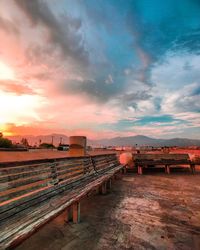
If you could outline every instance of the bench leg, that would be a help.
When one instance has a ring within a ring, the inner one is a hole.
[[[123,169],[123,173],[126,174],[127,170],[125,166]]]
[[[190,167],[190,168],[192,172],[192,174],[195,174],[195,164],[191,164]]]
[[[106,185],[108,190],[110,190],[112,186],[112,180],[110,179],[108,180]]]
[[[65,216],[65,222],[68,222],[73,220],[72,211],[72,207],[71,206],[67,208]]]
[[[138,174],[142,175],[143,174],[143,170],[142,166],[138,166]]]
[[[79,223],[80,221],[80,202],[77,202],[72,205],[73,213],[73,222],[75,223]]]
[[[170,174],[170,169],[169,165],[165,165],[165,173]]]
[[[102,184],[99,188],[99,194],[106,194],[107,192],[107,183],[105,182],[103,183]]]

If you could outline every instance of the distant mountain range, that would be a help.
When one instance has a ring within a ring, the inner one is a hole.
[[[146,136],[140,135],[136,135],[138,136],[122,137],[117,137],[109,139],[93,140],[88,139],[88,145],[99,146],[135,146],[136,144],[139,146],[145,145],[154,146],[200,146],[200,140],[189,139],[185,138],[160,139],[151,138]],[[51,143],[53,139],[53,144],[57,145],[61,142],[66,144],[69,142],[69,138],[65,135],[61,134],[50,134],[52,135],[31,136],[33,135],[21,136],[14,136],[8,137],[12,140],[19,143],[22,138],[27,138],[29,144],[33,145],[37,144],[38,145],[45,142],[47,143]]]
[[[121,146],[127,146],[127,145],[131,146],[135,146],[136,144],[139,146],[145,145],[152,146],[200,146],[200,140],[189,139],[185,138],[181,138],[163,139],[159,139],[151,138],[146,136],[140,135],[136,135],[138,136],[122,137],[117,137],[110,139],[104,139],[96,141],[93,141],[101,145],[110,146],[116,145]]]

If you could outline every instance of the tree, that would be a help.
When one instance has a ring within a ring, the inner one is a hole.
[[[29,144],[27,139],[26,138],[22,138],[21,140],[21,144],[25,146],[25,147],[29,147]]]
[[[0,148],[11,148],[13,146],[12,141],[6,138],[0,137]]]

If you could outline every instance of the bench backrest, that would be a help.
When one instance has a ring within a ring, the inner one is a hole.
[[[169,162],[177,163],[181,163],[182,161],[182,164],[191,162],[188,154],[134,154],[133,157],[135,163],[146,162],[159,162],[164,164]]]
[[[67,158],[59,160],[59,158],[53,162],[32,163],[32,164],[24,162],[24,165],[18,165],[0,164],[0,212],[2,206],[15,202],[23,198],[24,199],[30,196],[34,197],[33,196],[39,193],[43,193],[47,192],[54,187],[59,186],[66,185],[71,183],[82,178],[85,178],[97,172],[99,173],[109,168],[114,166],[118,164],[117,158],[115,154],[111,154],[107,155],[101,155],[89,157],[90,156],[82,157]]]

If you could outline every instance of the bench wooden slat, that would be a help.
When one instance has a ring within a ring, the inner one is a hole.
[[[66,162],[62,164],[59,163],[58,165],[57,163],[55,167],[60,170],[68,168],[73,168],[74,167],[83,165],[83,162],[79,162],[81,161],[77,162],[71,163]]]
[[[96,165],[96,170],[99,170],[104,169],[104,164],[100,164]],[[115,163],[108,163],[108,165],[113,164]]]
[[[8,200],[19,198],[25,194],[31,193],[33,191],[38,191],[38,192],[44,187],[48,187],[50,185],[51,179],[50,177],[50,179],[40,180],[42,181],[35,182],[32,184],[28,184],[24,186],[14,189],[8,190],[8,192],[1,192],[0,195],[0,201],[1,203]],[[9,192],[10,191],[12,192]]]
[[[7,166],[7,165],[5,162],[4,165],[0,167],[0,173],[1,173],[5,171],[9,171],[9,173],[19,173],[23,171],[30,171],[38,169],[36,168],[42,169],[48,167],[52,164],[56,164],[55,163],[47,162],[46,163],[30,164],[23,165],[11,166]]]
[[[18,179],[14,181],[4,182],[5,183],[0,183],[0,194],[3,191],[17,188],[23,185],[25,190],[27,184],[30,184],[38,182],[38,181],[47,180],[49,181],[50,177],[51,179],[52,173],[50,172],[46,172],[48,173],[42,173],[39,175],[32,176],[28,178]]]
[[[77,170],[76,172],[72,172],[63,174],[62,175],[58,175],[58,178],[60,181],[63,180],[61,181],[66,180],[72,178],[70,177],[78,176],[82,176],[84,174],[84,170]]]
[[[84,168],[84,166],[82,165],[76,165],[73,167],[69,167],[68,169],[68,167],[60,169],[57,169],[57,174],[60,175],[66,173],[72,172],[77,170],[81,170],[79,169],[83,170]]]
[[[48,173],[46,174],[51,173],[51,170],[48,166],[48,168],[41,170],[33,171],[29,172],[25,172],[17,173],[9,175],[4,175],[0,176],[0,183],[11,182],[15,181],[16,180],[26,179],[30,178],[34,178],[34,176],[39,176],[41,174],[46,173]]]

